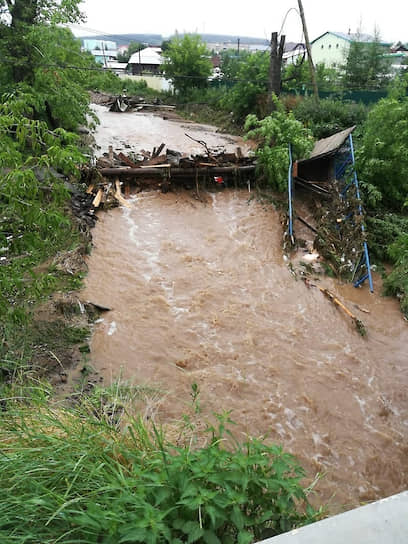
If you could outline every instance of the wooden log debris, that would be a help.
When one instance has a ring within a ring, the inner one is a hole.
[[[101,188],[99,189],[98,189],[97,193],[93,201],[92,202],[92,206],[93,204],[94,208],[98,208],[101,202],[103,194],[103,189]]]
[[[342,310],[347,316],[351,318],[357,330],[361,336],[365,336],[367,333],[364,323],[352,312],[348,308],[330,291],[326,288],[317,285],[312,283],[306,278],[303,279],[307,287],[317,287],[334,305]]]
[[[128,207],[128,203],[121,190],[121,184],[123,180],[125,196],[130,196],[130,183],[134,182],[139,186],[156,186],[164,192],[168,191],[173,183],[177,182],[187,188],[192,188],[194,182],[199,195],[198,187],[199,183],[220,183],[224,186],[229,183],[247,185],[248,177],[254,174],[256,166],[254,159],[243,155],[241,149],[237,148],[236,153],[226,153],[224,149],[210,149],[205,143],[200,141],[208,154],[191,156],[169,149],[165,150],[165,144],[162,143],[154,148],[152,152],[143,150],[137,153],[114,152],[111,146],[105,155],[97,159],[96,168],[84,169],[83,177],[88,183],[87,193],[93,198],[92,204],[94,208],[104,207],[121,204]]]
[[[116,178],[115,182],[115,186],[116,190],[114,194],[114,196],[119,203],[128,208],[132,207],[128,201],[124,198],[121,192],[121,190],[119,178]]]
[[[128,168],[121,167],[117,168],[104,168],[100,169],[101,176],[119,176],[142,177],[149,175],[157,175],[162,176],[163,170],[167,168],[171,177],[182,176],[195,176],[196,171],[200,168],[188,168],[172,167],[169,165],[158,165],[158,167]],[[247,173],[254,172],[256,165],[246,165],[244,166],[213,166],[201,168],[202,171],[208,170],[208,173],[212,175],[219,175],[238,172]]]

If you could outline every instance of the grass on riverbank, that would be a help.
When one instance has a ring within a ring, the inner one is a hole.
[[[4,544],[37,543],[102,543],[134,542],[153,543],[166,542],[245,543],[282,532],[317,519],[322,514],[310,506],[299,481],[305,474],[294,458],[276,446],[268,446],[262,440],[250,439],[242,445],[234,441],[226,428],[228,415],[217,416],[217,425],[206,428],[204,445],[199,446],[192,422],[187,417],[175,443],[168,441],[164,431],[139,419],[116,417],[123,406],[116,405],[115,415],[95,411],[93,401],[83,401],[78,411],[51,407],[40,401],[37,405],[24,405],[18,401],[9,401],[0,417],[0,488],[3,498],[0,510],[0,539]]]

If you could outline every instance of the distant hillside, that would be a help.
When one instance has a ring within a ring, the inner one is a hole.
[[[127,45],[131,42],[136,42],[145,43],[149,45],[160,46],[164,39],[163,35],[157,34],[130,34],[110,34],[112,35],[104,34],[88,36],[81,36],[80,39],[83,40],[96,40],[111,41],[116,42],[118,46],[123,45]]]
[[[106,34],[87,36],[83,36],[79,39],[114,41],[119,45],[127,45],[132,41],[144,43],[155,46],[159,46],[164,40],[168,40],[175,36],[165,37],[159,34],[142,34],[133,33],[129,34]],[[269,43],[267,39],[244,36],[201,33],[196,33],[201,36],[202,40],[208,43],[236,44],[239,37],[241,45],[249,44],[254,45],[268,45]],[[179,36],[183,37],[185,33],[178,33]]]
[[[257,38],[245,36],[235,35],[209,34],[205,33],[195,33],[200,35],[203,41],[210,43],[227,43],[236,44],[239,37],[241,45],[242,44],[265,45],[269,45],[269,40],[262,38]],[[182,33],[177,34],[181,37],[185,35]],[[171,39],[174,35],[170,37]]]

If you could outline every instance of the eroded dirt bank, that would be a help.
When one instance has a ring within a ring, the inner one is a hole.
[[[326,474],[318,487],[320,501],[330,500],[333,511],[400,491],[408,486],[408,425],[407,362],[408,329],[395,300],[381,297],[378,277],[375,294],[324,278],[319,282],[340,297],[364,321],[369,334],[364,338],[357,333],[351,322],[314,288],[308,289],[302,281],[296,281],[283,258],[281,246],[282,229],[276,210],[249,198],[249,193],[225,190],[206,194],[206,202],[199,202],[186,193],[145,192],[132,196],[132,209],[118,208],[102,215],[94,231],[94,249],[88,261],[89,271],[83,298],[113,308],[95,328],[92,344],[91,362],[109,381],[118,377],[157,388],[160,392],[154,402],[146,404],[145,411],[166,422],[181,416],[191,401],[191,384],[196,383],[200,390],[200,402],[204,418],[214,411],[232,410],[231,418],[238,423],[236,433],[268,434],[269,438],[296,454],[311,476],[320,471]],[[129,114],[130,128],[120,114],[113,114],[118,127],[110,129],[117,138],[147,148],[164,141],[161,118],[137,114]],[[169,140],[173,128],[167,127],[167,145],[182,149]],[[150,141],[142,140],[148,127]],[[208,142],[207,132],[200,137]],[[371,313],[360,312],[355,305]],[[104,116],[102,127],[109,122]]]

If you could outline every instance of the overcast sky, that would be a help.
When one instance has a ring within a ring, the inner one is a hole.
[[[82,11],[86,14],[87,22],[81,25],[88,30],[80,33],[73,27],[75,34],[91,34],[90,29],[104,33],[154,33],[168,36],[176,31],[183,32],[213,33],[266,38],[270,37],[271,32],[280,30],[286,13],[292,8],[297,8],[298,4],[297,0],[278,1],[274,0],[253,0],[231,2],[224,0],[208,0],[201,2],[190,0],[152,0],[148,1],[124,0],[83,0]],[[408,42],[408,0],[395,0],[389,3],[378,0],[344,0],[340,1],[320,0],[302,0],[311,41],[328,30],[348,33],[349,28],[353,33],[360,27],[363,32],[372,34],[376,24],[383,40]],[[297,12],[292,9],[287,17],[283,32],[286,36],[287,41],[301,41],[302,35],[301,21]]]

